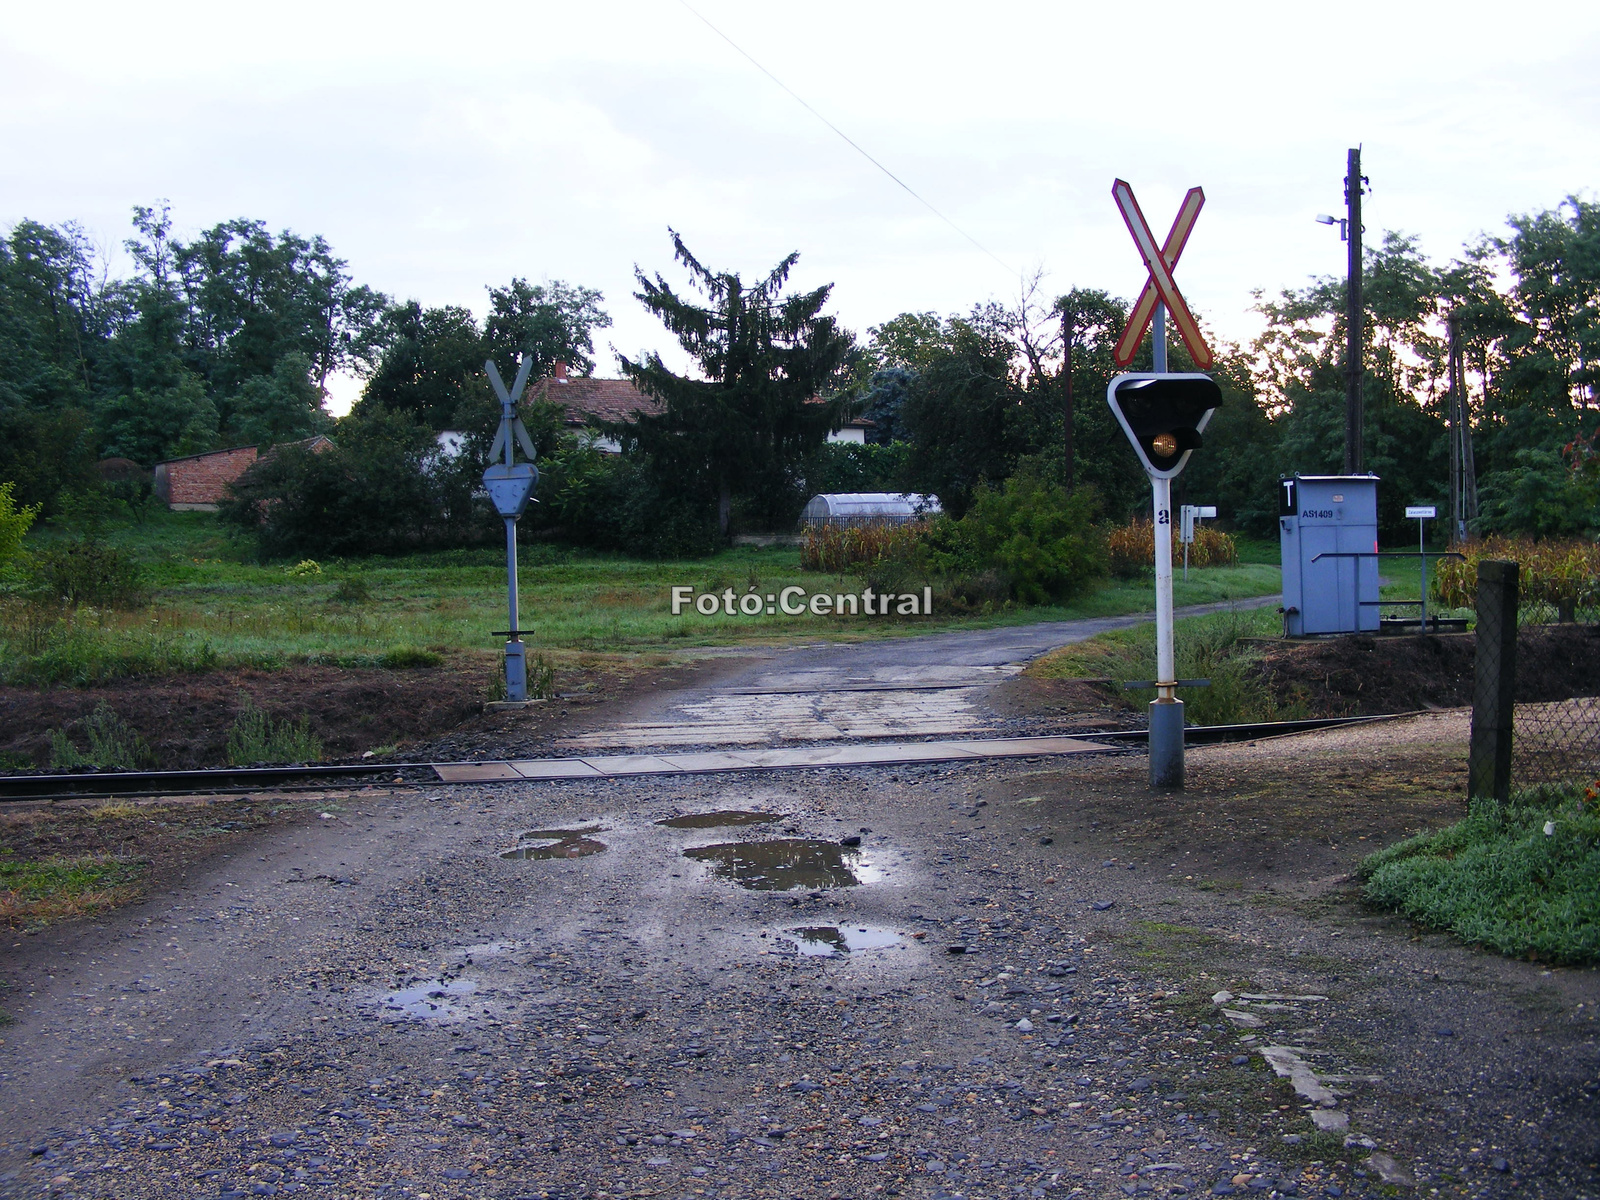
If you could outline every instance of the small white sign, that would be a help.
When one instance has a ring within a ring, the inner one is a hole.
[[[1404,512],[1407,519],[1435,519],[1437,515],[1436,505],[1420,505],[1418,506],[1408,506]]]

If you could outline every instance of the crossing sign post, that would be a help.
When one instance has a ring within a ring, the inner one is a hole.
[[[530,356],[521,360],[513,386],[508,390],[493,360],[484,362],[485,373],[502,404],[502,420],[489,453],[491,464],[483,474],[483,486],[506,525],[509,627],[505,649],[506,701],[519,706],[527,700],[526,654],[519,625],[519,610],[516,523],[530,501],[540,475],[533,461],[537,453],[517,408],[534,362]],[[520,446],[530,461],[515,462],[515,448]]]
[[[1131,365],[1144,334],[1154,321],[1153,364],[1156,373],[1167,372],[1165,319],[1169,312],[1196,366],[1203,371],[1212,367],[1214,358],[1173,279],[1172,274],[1204,203],[1204,190],[1196,186],[1188,191],[1165,241],[1158,247],[1129,184],[1119,179],[1114,182],[1113,197],[1146,266],[1149,276],[1114,352],[1114,360],[1121,368]]]
[[[1148,278],[1113,354],[1119,367],[1131,366],[1146,331],[1151,329],[1154,372],[1120,374],[1108,385],[1107,402],[1153,484],[1153,535],[1156,575],[1157,697],[1149,706],[1149,770],[1151,787],[1177,789],[1184,785],[1183,703],[1178,698],[1173,633],[1171,480],[1183,470],[1221,399],[1220,387],[1205,372],[1215,360],[1172,275],[1204,202],[1203,189],[1191,187],[1165,240],[1158,245],[1129,184],[1118,178],[1112,187],[1113,197],[1145,265]],[[1167,372],[1166,321],[1168,314],[1200,372]]]

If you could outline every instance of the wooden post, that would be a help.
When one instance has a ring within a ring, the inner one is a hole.
[[[1516,674],[1519,577],[1518,563],[1485,559],[1478,564],[1476,649],[1469,761],[1469,797],[1492,797],[1504,803],[1509,800],[1512,771],[1512,746]]]
[[[1346,395],[1344,472],[1350,476],[1364,470],[1364,418],[1362,394],[1363,378],[1363,307],[1362,294],[1363,268],[1361,199],[1363,183],[1360,148],[1348,150],[1346,179],[1348,270],[1346,328],[1347,340],[1345,357]]]

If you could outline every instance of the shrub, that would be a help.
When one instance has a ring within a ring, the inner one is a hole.
[[[298,721],[283,720],[275,722],[261,710],[247,696],[242,698],[241,708],[227,739],[227,761],[234,766],[262,764],[308,763],[320,761],[322,754],[322,742],[309,730],[309,716],[301,716]]]
[[[827,493],[898,491],[910,450],[909,444],[902,441],[884,444],[824,443],[808,458],[804,470],[805,496]]]
[[[285,574],[294,578],[303,578],[322,574],[322,569],[319,563],[312,559],[306,559],[284,569]]]
[[[1107,539],[1108,562],[1113,574],[1124,577],[1135,576],[1154,568],[1155,548],[1153,522],[1137,520],[1128,525],[1112,530]],[[1194,542],[1189,546],[1189,565],[1199,568],[1237,565],[1239,556],[1232,536],[1208,526],[1196,525]],[[1171,530],[1174,563],[1181,563],[1183,558],[1182,544],[1178,542],[1178,529]]]
[[[21,553],[22,541],[40,510],[40,505],[18,507],[13,500],[15,480],[0,481],[0,567]]]
[[[642,461],[625,456],[602,454],[590,446],[568,439],[546,460],[541,460],[540,505],[530,509],[531,526],[545,536],[586,547],[617,550],[646,557],[665,558],[700,557],[714,552],[724,544],[713,506],[691,499],[679,489],[657,479]]]
[[[74,724],[82,731],[87,741],[87,748],[80,751],[64,730],[51,730],[48,735],[51,744],[50,763],[52,767],[71,769],[89,767],[104,770],[137,770],[154,768],[157,762],[153,751],[137,731],[123,720],[108,704],[101,702],[91,715]]]
[[[1524,603],[1543,603],[1555,609],[1562,619],[1571,620],[1576,608],[1590,608],[1600,605],[1600,545],[1583,539],[1542,539],[1490,537],[1466,543],[1461,549],[1466,559],[1441,559],[1433,573],[1429,592],[1437,602],[1448,608],[1470,608],[1475,605],[1477,566],[1483,559],[1503,559],[1519,562],[1521,597]]]
[[[231,498],[223,502],[221,519],[254,537],[262,556],[304,559],[393,553],[487,541],[500,535],[502,524],[473,500],[478,474],[470,454],[442,460],[432,433],[407,417],[378,409],[340,421],[333,446],[318,452],[297,444],[277,447],[231,485]]]
[[[1025,465],[998,490],[979,484],[967,513],[958,521],[937,521],[929,534],[930,560],[952,576],[992,570],[1002,573],[1008,580],[1012,597],[1024,605],[1063,601],[1079,593],[1107,571],[1104,539],[1097,526],[1099,499],[1093,488],[1082,488],[1070,493]]]
[[[72,607],[87,605],[95,607],[132,607],[143,600],[143,572],[137,563],[124,552],[96,539],[85,539],[39,551],[32,557],[29,574],[31,590],[43,600]]]

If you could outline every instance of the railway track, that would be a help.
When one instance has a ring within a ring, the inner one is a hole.
[[[461,768],[481,768],[490,765],[481,761],[456,763],[419,762],[371,764],[357,763],[169,771],[109,772],[0,776],[0,802],[61,801],[124,797],[237,794],[266,789],[277,791],[319,789],[346,783],[357,785],[383,782],[424,786],[464,781],[446,778]],[[1320,718],[1187,728],[1185,736],[1188,746],[1254,740],[1343,726],[1391,720],[1415,713],[1362,717]],[[1103,743],[1109,748],[1140,745],[1148,738],[1144,730],[1062,733],[1080,742]],[[963,739],[961,762],[981,758],[984,739]],[[815,763],[795,762],[794,767],[849,765],[819,761]],[[582,759],[532,760],[536,761],[581,763]]]

